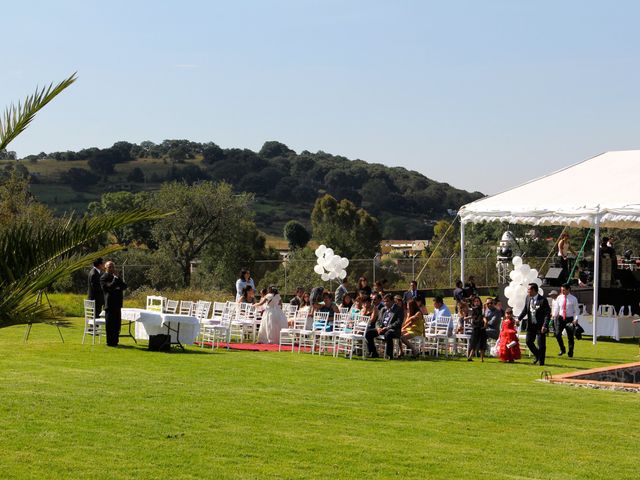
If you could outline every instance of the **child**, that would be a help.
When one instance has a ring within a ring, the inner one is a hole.
[[[513,315],[513,311],[510,307],[505,310],[505,317],[502,322],[500,335],[498,340],[499,346],[499,356],[501,361],[512,363],[516,360],[521,358],[521,354],[515,322]]]

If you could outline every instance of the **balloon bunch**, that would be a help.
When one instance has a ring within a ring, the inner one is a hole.
[[[508,305],[512,307],[516,316],[524,309],[527,293],[527,288],[530,283],[535,283],[540,287],[542,281],[538,276],[538,270],[530,268],[529,264],[524,264],[521,257],[517,256],[512,259],[514,270],[510,272],[509,276],[512,281],[505,287],[504,294],[508,301]],[[543,290],[539,288],[538,293],[543,296]]]
[[[349,264],[349,259],[335,255],[333,250],[321,244],[315,251],[317,258],[317,263],[314,268],[315,273],[321,275],[322,280],[325,281],[336,279],[343,279],[348,275],[345,269]]]

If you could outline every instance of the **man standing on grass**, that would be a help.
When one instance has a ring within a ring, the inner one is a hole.
[[[123,290],[127,288],[126,284],[117,274],[113,260],[105,263],[106,270],[100,278],[100,283],[104,294],[107,343],[108,346],[115,347],[118,345],[121,325],[121,310],[123,302]]]
[[[576,297],[571,294],[571,288],[569,284],[564,284],[561,288],[561,293],[557,298],[553,305],[552,317],[554,318],[555,326],[555,334],[560,350],[559,357],[566,353],[565,347],[562,336],[564,330],[566,329],[568,341],[568,356],[573,358],[574,348],[574,338],[575,326],[578,322],[578,302]]]
[[[347,277],[345,277],[337,288],[334,295],[334,300],[336,305],[340,306],[342,303],[345,294],[349,293],[348,292],[347,283],[348,285]]]
[[[551,315],[551,311],[548,301],[538,293],[538,286],[535,282],[528,285],[528,295],[525,302],[525,306],[518,318],[521,321],[526,318],[526,342],[527,346],[535,358],[533,364],[545,365],[546,345],[546,336]],[[522,329],[525,330],[525,325]]]
[[[104,305],[104,297],[100,282],[100,278],[104,270],[104,262],[102,258],[98,258],[93,262],[93,266],[88,275],[88,293],[87,300],[95,300],[94,319],[100,316],[100,314]]]

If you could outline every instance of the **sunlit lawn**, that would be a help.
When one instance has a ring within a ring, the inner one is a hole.
[[[0,329],[0,478],[92,478],[103,479],[136,478],[448,478],[551,478],[555,479],[638,478],[640,399],[639,394],[582,389],[538,382],[542,368],[530,365],[528,360],[508,366],[491,359],[484,363],[458,360],[404,361],[353,361],[304,354],[190,350],[186,353],[153,353],[127,339],[124,348],[82,345],[78,320],[63,329],[66,343],[60,343],[54,327],[37,324],[27,345],[22,343],[23,326]],[[601,342],[595,347],[588,341],[577,342],[576,359],[558,358],[554,339],[549,339],[547,370],[553,373],[638,360],[638,343]]]

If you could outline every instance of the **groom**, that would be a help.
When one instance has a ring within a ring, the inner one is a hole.
[[[530,283],[528,287],[528,295],[526,299],[525,306],[518,318],[521,321],[526,318],[526,343],[528,348],[535,357],[534,364],[544,365],[546,352],[546,335],[549,325],[551,310],[548,301],[538,293],[538,285],[535,283]],[[522,330],[525,329],[524,324]]]

